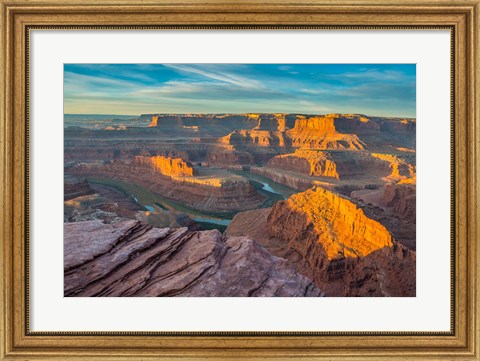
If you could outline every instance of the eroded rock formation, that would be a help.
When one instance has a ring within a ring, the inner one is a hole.
[[[293,153],[276,156],[270,159],[267,164],[272,167],[277,168],[288,169],[312,176],[332,177],[333,178],[339,179],[339,175],[336,168],[336,163],[332,161],[328,153],[320,151],[303,149],[298,149]]]
[[[151,170],[154,173],[159,173],[165,176],[174,177],[178,177],[193,176],[198,174],[191,164],[187,162],[180,158],[173,158],[161,156],[146,157],[142,156],[138,156],[134,158],[134,165],[138,165],[143,168]]]
[[[65,175],[64,178],[64,201],[66,201],[82,196],[93,194],[94,192],[90,187],[88,183],[85,179],[80,179],[76,177]]]
[[[224,237],[216,230],[211,231],[191,232],[184,228],[155,228],[130,220],[124,220],[114,224],[104,224],[99,221],[94,221],[65,224],[64,296],[194,296],[198,297],[211,296],[286,296],[290,297],[305,296],[321,296],[322,292],[307,278],[297,273],[293,267],[285,260],[271,255],[256,241],[243,237]]]
[[[298,271],[315,281],[316,285],[322,289],[327,296],[415,296],[415,253],[396,241],[382,224],[370,218],[353,202],[318,187],[308,191],[294,195],[286,201],[279,202],[269,211],[265,210],[261,215],[256,211],[243,212],[236,215],[226,231],[226,235],[247,236],[259,240],[271,253],[288,259],[296,266]]]
[[[318,149],[345,149],[358,150],[366,148],[366,144],[360,140],[356,134],[347,134],[338,132],[335,123],[336,119],[334,115],[329,115],[325,116],[321,116],[308,118],[298,118],[295,124],[295,127],[287,132],[289,137],[292,139],[292,145],[296,147],[302,147]]]
[[[351,196],[357,203],[361,203],[368,214],[386,226],[394,238],[411,249],[416,250],[416,185],[411,183],[405,184],[400,183],[394,184],[391,183],[376,189],[364,189],[351,192]]]
[[[166,176],[160,173],[156,173],[152,177],[150,163],[145,164],[141,162],[113,162],[109,164],[80,165],[69,170],[69,172],[86,176],[104,177],[137,184],[159,194],[164,197],[180,202],[194,209],[218,212],[251,209],[261,206],[265,200],[263,196],[259,194],[248,180],[240,176],[226,174],[219,170],[205,175],[193,176]]]
[[[389,232],[381,224],[366,217],[363,211],[350,201],[318,187],[317,188],[293,195],[288,200],[277,203],[270,212],[268,231],[271,236],[286,242],[290,242],[290,246],[298,251],[312,267],[321,269],[325,260],[330,261],[340,258],[365,256],[380,248],[392,246],[392,238]],[[287,224],[289,225],[287,234],[285,230]],[[312,244],[319,244],[313,248]]]

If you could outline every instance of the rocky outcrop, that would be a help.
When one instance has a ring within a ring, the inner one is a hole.
[[[139,185],[169,199],[182,203],[193,209],[214,212],[226,212],[253,209],[261,206],[265,199],[262,195],[258,193],[251,183],[245,178],[231,174],[214,173],[210,175],[198,176],[165,176],[157,172],[153,178],[151,172],[145,170],[144,165],[137,162],[128,163],[124,162],[113,162],[109,164],[97,165],[84,164],[70,169],[70,173],[86,176],[109,178]]]
[[[133,162],[135,166],[139,166],[154,173],[159,173],[165,176],[172,177],[178,177],[193,176],[198,174],[198,173],[189,162],[185,162],[182,158],[173,158],[161,156],[146,157],[142,156],[138,156],[134,158]]]
[[[268,130],[262,130],[255,129],[251,130],[236,130],[232,132],[226,136],[219,139],[222,144],[226,144],[231,145],[238,147],[247,147],[251,146],[264,147],[285,147],[290,145],[290,139],[286,136],[285,132],[280,131]]]
[[[113,188],[94,183],[90,185],[92,193],[88,195],[84,195],[64,201],[64,222],[74,222],[99,219],[107,223],[113,222],[121,217],[124,218],[135,218],[145,209],[133,199],[133,197]]]
[[[246,114],[153,114],[147,116],[151,117],[150,129],[155,129],[164,134],[170,136],[190,137],[194,136],[209,137],[221,137],[226,135],[236,129],[251,129],[258,124],[258,116]]]
[[[208,154],[207,162],[209,166],[215,166],[228,167],[232,165],[248,165],[253,164],[254,159],[251,153],[245,152],[240,152],[233,150],[226,150],[222,151],[218,151],[210,152]]]
[[[336,119],[335,115],[327,115],[308,118],[301,118],[297,119],[294,128],[286,132],[292,140],[292,146],[317,149],[332,149],[339,150],[343,149],[360,150],[365,148],[366,144],[361,141],[356,134],[344,134],[337,131],[335,124]]]
[[[364,212],[353,203],[333,193],[318,187],[317,188],[293,195],[288,200],[279,202],[274,206],[269,217],[269,227],[268,231],[271,236],[283,241],[290,242],[290,247],[294,248],[303,255],[305,259],[312,267],[321,268],[324,261],[330,261],[341,258],[365,256],[377,249],[392,246],[392,237],[385,227],[365,216]],[[288,227],[288,234],[284,231]],[[316,248],[311,246],[317,244]]]
[[[376,158],[388,163],[391,172],[385,179],[389,181],[395,181],[404,180],[408,178],[412,178],[416,176],[416,169],[415,165],[409,162],[404,158],[391,154],[387,154],[371,153],[372,157]]]
[[[65,175],[64,178],[64,201],[70,200],[81,196],[90,195],[95,193],[90,187],[87,180]]]
[[[258,117],[259,121],[257,125],[253,130],[263,130],[278,131],[283,132],[288,129],[285,116],[284,114],[263,114]]]
[[[326,296],[414,296],[416,291],[415,270],[416,254],[396,241],[382,224],[370,218],[358,207],[349,200],[318,187],[308,191],[294,195],[286,201],[278,202],[270,211],[266,210],[260,214],[255,211],[243,212],[236,215],[225,232],[226,235],[247,236],[260,241],[272,254],[288,259],[299,272],[314,280],[317,286],[323,290]]]
[[[297,149],[294,153],[275,156],[268,161],[267,165],[271,167],[285,169],[299,172],[307,175],[314,176],[331,177],[339,180],[339,175],[336,168],[336,163],[330,158],[328,153],[320,151],[303,149]]]
[[[416,188],[415,184],[391,184],[391,183],[377,189],[364,189],[351,192],[352,199],[363,207],[365,211],[371,217],[377,220],[384,225],[395,238],[395,239],[411,249],[416,250]]]
[[[403,218],[408,220],[414,224],[416,220],[416,187],[409,185],[403,185],[389,184],[384,187],[383,202],[386,207],[391,207],[396,215]]]
[[[114,224],[104,224],[99,221],[73,223],[64,225],[65,242],[64,275],[64,296],[71,296],[185,296],[205,297],[206,296],[227,297],[249,296],[253,297],[266,296],[321,296],[322,292],[307,278],[297,273],[286,260],[271,255],[256,241],[243,237],[224,237],[216,230],[211,231],[191,232],[184,228],[154,228],[131,220],[124,220]]]
[[[382,184],[386,182],[396,182],[401,181],[407,183],[415,183],[415,155],[398,155],[383,153],[373,153],[366,151],[330,151],[299,148],[293,153],[280,155],[273,157],[268,161],[267,166],[279,169],[288,170],[300,173],[314,177],[326,177],[338,180],[361,180],[368,183]]]

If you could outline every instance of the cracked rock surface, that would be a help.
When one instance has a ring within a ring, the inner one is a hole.
[[[307,278],[298,273],[288,261],[272,255],[259,243],[246,237],[224,237],[218,230],[191,232],[186,228],[156,228],[131,220],[122,220],[113,224],[105,224],[98,220],[64,224],[64,296],[71,296],[248,296],[323,296],[322,292]]]

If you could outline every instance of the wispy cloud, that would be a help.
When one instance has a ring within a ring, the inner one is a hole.
[[[199,67],[190,65],[172,64],[165,64],[165,66],[180,72],[196,74],[206,78],[233,85],[249,88],[262,87],[262,83],[257,80],[251,79],[246,77],[240,76],[232,72],[229,72],[217,70],[208,66]]]
[[[360,113],[372,115],[415,116],[415,69],[414,65],[320,64],[70,64],[65,66],[64,102],[66,113],[90,113],[133,114],[163,112],[323,112],[337,112]]]

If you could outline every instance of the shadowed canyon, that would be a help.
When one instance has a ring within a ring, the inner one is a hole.
[[[250,296],[319,297],[360,296],[383,297],[415,297],[416,291],[416,119],[376,117],[359,114],[248,114],[145,114],[138,116],[85,117],[65,115],[64,148],[64,296]]]

